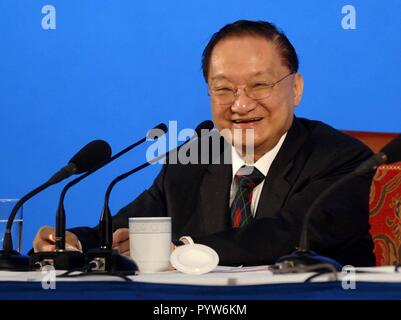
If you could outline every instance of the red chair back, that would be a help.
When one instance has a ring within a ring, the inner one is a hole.
[[[376,265],[396,265],[401,263],[401,162],[390,165],[383,165],[378,168],[372,182],[370,194],[370,216],[369,220],[371,227],[370,233],[371,233],[375,246],[374,250],[376,258]],[[385,145],[390,141],[397,136],[397,134],[387,133],[348,131],[342,131],[362,141],[376,153]]]

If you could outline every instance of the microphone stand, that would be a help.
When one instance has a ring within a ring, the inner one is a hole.
[[[112,222],[112,217],[109,205],[109,200],[110,194],[113,188],[118,182],[139,171],[149,166],[166,155],[163,155],[154,159],[150,162],[147,162],[115,178],[109,185],[105,194],[105,198],[99,225],[100,243],[100,248],[90,249],[87,252],[87,257],[89,264],[89,272],[118,272],[127,275],[135,275],[138,270],[136,263],[131,259],[118,253],[118,251],[112,248],[113,237]]]
[[[3,250],[0,251],[0,270],[26,271],[31,270],[29,262],[30,257],[21,254],[13,249],[13,243],[11,235],[11,231],[13,222],[18,211],[24,203],[30,199],[34,196],[47,188],[53,184],[50,180],[45,183],[30,192],[20,199],[15,205],[11,213],[7,222],[3,245]]]
[[[16,270],[20,271],[29,270],[33,267],[30,263],[30,257],[22,255],[14,250],[11,234],[12,225],[18,211],[24,203],[42,191],[55,184],[71,176],[71,175],[83,172],[89,169],[88,167],[94,165],[106,157],[109,157],[110,147],[104,140],[97,140],[89,143],[82,148],[70,159],[69,163],[53,175],[49,180],[27,194],[20,199],[13,208],[11,213],[7,222],[3,246],[3,250],[0,251],[0,270]]]
[[[63,189],[60,195],[56,216],[56,248],[55,252],[43,252],[33,253],[31,256],[31,265],[38,269],[40,269],[47,265],[51,265],[56,269],[62,270],[81,269],[87,265],[87,255],[82,252],[76,251],[69,251],[65,250],[66,214],[65,216],[64,200],[66,193],[71,187],[109,163],[118,158],[147,140],[147,136],[127,147],[116,154],[75,179],[69,182]],[[164,135],[168,128],[164,123],[161,123],[150,130],[151,133],[161,129]]]
[[[309,249],[309,244],[308,231],[311,217],[324,199],[338,187],[349,180],[365,173],[375,170],[381,165],[387,163],[392,163],[400,161],[401,157],[401,135],[399,135],[381,149],[381,151],[360,164],[353,172],[343,177],[320,194],[313,203],[305,216],[299,246],[292,254],[284,256],[278,259],[272,269],[280,272],[281,270],[294,271],[305,269],[306,266],[316,265],[321,263],[328,264],[335,267],[338,270],[342,269],[340,263],[330,258],[319,255]]]
[[[328,264],[332,266],[338,271],[340,271],[342,267],[340,263],[335,260],[328,257],[319,255],[310,249],[309,236],[308,231],[309,233],[310,219],[318,207],[325,198],[341,185],[358,176],[362,173],[366,173],[366,171],[355,171],[343,177],[320,194],[313,203],[307,212],[304,218],[301,236],[299,244],[295,251],[288,255],[279,258],[273,267],[273,269],[282,269],[292,271],[299,267],[301,269],[308,266]]]
[[[125,274],[136,274],[138,268],[136,264],[133,260],[121,255],[117,251],[112,249],[112,217],[109,206],[109,200],[111,192],[115,185],[126,178],[135,173],[166,157],[168,157],[171,151],[169,151],[117,177],[110,183],[106,191],[102,212],[99,225],[99,232],[101,244],[99,248],[88,250],[87,255],[89,262],[89,272],[102,272],[106,271],[121,272]],[[193,140],[194,137],[201,137],[201,133],[202,129],[206,129],[210,131],[214,125],[210,120],[206,120],[198,125],[195,130],[196,134],[195,136],[185,142],[175,149],[178,152],[182,146]]]
[[[69,164],[60,170],[55,174],[47,181],[21,198],[14,206],[7,222],[5,234],[3,244],[3,250],[0,251],[0,270],[5,270],[24,271],[33,269],[30,263],[30,257],[26,255],[22,255],[18,252],[13,249],[13,243],[11,233],[12,225],[15,219],[17,213],[24,203],[42,191],[55,184],[74,174],[77,170],[74,164]]]
[[[77,172],[77,168],[74,164],[70,163],[61,169],[52,176],[49,180],[22,197],[14,206],[7,222],[5,234],[3,242],[3,250],[0,250],[0,270],[4,270],[23,271],[32,270],[32,267],[30,263],[30,257],[26,255],[22,255],[13,249],[13,243],[11,233],[12,225],[15,219],[17,213],[24,203],[42,191],[55,184],[69,177]]]
[[[112,217],[109,205],[109,199],[112,189],[118,182],[156,162],[166,156],[166,154],[164,154],[131,170],[119,176],[112,181],[108,187],[105,194],[104,204],[99,224],[100,246],[99,248],[90,249],[86,252],[89,267],[88,272],[118,272],[127,275],[135,275],[138,270],[136,263],[131,259],[118,253],[118,251],[112,248],[113,237],[112,222]]]

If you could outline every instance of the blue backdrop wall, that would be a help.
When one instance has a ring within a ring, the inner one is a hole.
[[[192,127],[211,116],[206,87],[200,71],[200,56],[211,34],[227,23],[240,19],[269,20],[284,30],[297,49],[300,59],[300,70],[306,80],[303,100],[297,111],[297,115],[324,121],[340,129],[369,130],[391,132],[400,132],[401,52],[401,0],[327,0],[249,0],[158,1],[104,0],[0,0],[0,129],[1,145],[0,168],[0,198],[17,198],[44,181],[70,158],[73,153],[90,140],[98,138],[107,140],[116,152],[142,137],[149,128],[162,121],[178,120],[178,130]],[[77,185],[66,197],[67,227],[97,224],[106,187],[111,178],[145,161],[146,145]],[[43,224],[53,224],[61,184],[45,191],[24,206],[24,252],[29,249],[36,230]],[[111,208],[114,213],[137,195],[152,182],[160,167],[153,166],[117,186],[111,197]]]

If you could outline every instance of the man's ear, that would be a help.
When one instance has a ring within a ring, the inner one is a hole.
[[[296,73],[294,77],[293,85],[294,99],[293,104],[294,102],[294,106],[298,106],[302,98],[303,91],[304,85],[304,81],[302,76],[300,73]]]

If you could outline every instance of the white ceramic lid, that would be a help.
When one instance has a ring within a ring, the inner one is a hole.
[[[173,251],[170,257],[170,261],[172,266],[179,271],[189,274],[202,274],[207,273],[213,270],[218,264],[219,258],[215,250],[207,246],[200,244],[190,244],[186,245],[180,246]]]

